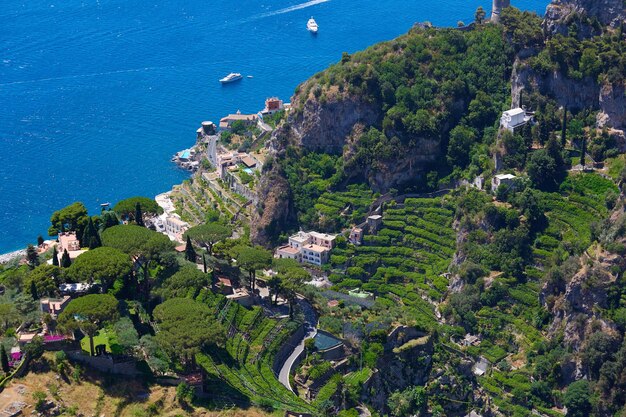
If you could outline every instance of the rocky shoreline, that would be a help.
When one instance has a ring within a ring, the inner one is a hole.
[[[3,254],[0,254],[0,264],[4,264],[9,262],[15,259],[15,258],[22,257],[26,255],[26,251],[25,249],[22,249]]]

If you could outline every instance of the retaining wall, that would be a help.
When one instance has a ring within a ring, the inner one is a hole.
[[[105,356],[94,356],[94,357],[84,354],[79,351],[67,351],[67,355],[71,360],[76,361],[103,372],[132,376],[135,376],[141,374],[136,368],[136,362],[132,360],[121,362],[115,362],[112,356],[107,355]]]
[[[273,366],[272,368],[275,374],[278,375],[284,363],[301,341],[305,335],[305,328],[302,324],[289,338],[278,351],[274,359]],[[294,367],[298,365],[303,355],[300,355],[294,363]]]

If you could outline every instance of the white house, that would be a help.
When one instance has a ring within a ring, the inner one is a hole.
[[[322,265],[329,261],[330,250],[334,247],[336,236],[328,234],[315,232],[306,232],[300,231],[289,237],[289,243],[276,249],[275,256],[277,258],[295,259],[299,262],[305,262],[317,265]]]
[[[530,119],[530,117],[527,117],[525,111],[521,108],[516,108],[505,111],[502,115],[500,123],[501,127],[513,132],[515,128],[522,126],[527,123]]]
[[[331,235],[324,233],[320,233],[313,231],[309,233],[311,239],[310,240],[312,244],[328,248],[329,249],[333,249],[336,237],[335,235]]]
[[[311,238],[310,234],[302,231],[300,231],[295,234],[289,237],[289,246],[292,246],[291,247],[299,250],[302,246],[310,242]]]
[[[183,233],[189,228],[189,224],[176,216],[167,216],[165,220],[165,229],[166,233],[170,236],[176,237],[176,239],[180,240]]]
[[[492,192],[496,191],[500,185],[504,185],[510,187],[514,185],[514,181],[517,177],[515,175],[509,174],[497,174],[499,175],[495,175],[492,179]]]
[[[302,261],[305,262],[320,266],[328,262],[329,256],[329,249],[325,247],[313,244],[306,244],[301,248],[302,256]]]

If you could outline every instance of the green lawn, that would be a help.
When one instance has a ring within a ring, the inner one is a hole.
[[[103,344],[106,345],[106,352],[111,353],[117,354],[121,353],[121,349],[117,342],[117,336],[112,329],[101,329],[98,333],[94,338],[94,348],[99,345]],[[89,337],[85,336],[81,341],[81,348],[86,352],[90,353],[90,346]]]

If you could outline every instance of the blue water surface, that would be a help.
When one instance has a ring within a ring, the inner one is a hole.
[[[267,96],[277,95],[287,100],[299,83],[339,59],[343,51],[353,52],[406,32],[417,21],[430,21],[436,25],[456,25],[458,20],[469,22],[479,4],[489,10],[490,0],[315,0],[306,2],[295,0],[179,0],[175,1],[101,0],[4,0],[0,13],[0,253],[20,248],[48,230],[50,213],[74,201],[83,201],[92,214],[98,212],[99,204],[135,195],[155,196],[188,176],[169,161],[175,152],[193,145],[201,120],[215,120],[232,111],[255,112],[261,109]],[[517,7],[543,12],[549,0],[526,0],[514,2]],[[218,80],[232,71],[254,76],[223,87]],[[320,27],[319,35],[313,37],[304,27],[313,14]]]

